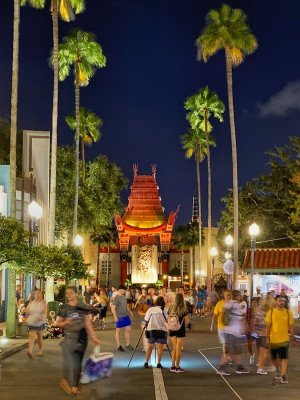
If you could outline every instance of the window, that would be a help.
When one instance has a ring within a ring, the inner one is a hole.
[[[111,274],[111,261],[109,261],[109,262],[105,260],[106,261],[102,261],[101,266],[101,270],[102,274],[107,274],[107,267],[109,263],[108,273]]]
[[[186,273],[187,275],[188,271],[188,265],[187,260],[183,260],[183,273]],[[176,263],[176,267],[181,270],[181,260],[177,260]]]

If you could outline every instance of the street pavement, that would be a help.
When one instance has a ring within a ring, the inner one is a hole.
[[[145,354],[142,350],[142,340],[139,344],[128,369],[128,364],[133,353],[127,351],[123,353],[117,352],[114,337],[114,328],[111,315],[107,319],[106,330],[96,332],[101,341],[101,352],[114,352],[115,356],[112,376],[87,385],[82,385],[81,394],[77,396],[78,400],[98,400],[102,399],[121,400],[186,400],[227,400],[231,399],[248,400],[262,400],[270,397],[274,400],[281,400],[285,398],[292,400],[299,400],[300,386],[300,347],[290,349],[290,358],[288,376],[289,383],[285,385],[275,382],[273,372],[265,376],[256,375],[256,366],[249,366],[249,357],[245,350],[243,357],[244,365],[252,372],[248,375],[237,375],[233,372],[231,376],[223,377],[217,374],[215,369],[218,365],[221,350],[216,335],[209,332],[211,317],[201,318],[192,318],[192,332],[188,332],[182,355],[181,367],[185,369],[185,373],[177,374],[169,372],[171,364],[168,351],[164,351],[162,363],[165,368],[161,370],[155,368],[143,369]],[[27,357],[24,339],[17,339],[5,348],[0,345],[2,352],[0,356],[0,400],[13,400],[17,399],[28,400],[48,400],[65,399],[69,397],[58,387],[61,371],[62,358],[60,345],[60,339],[48,339],[44,341],[44,356],[31,359]],[[135,347],[140,336],[139,320],[137,316],[133,319],[132,337],[131,344]],[[92,352],[92,347],[89,345],[86,355]],[[300,327],[299,321],[296,321],[298,330]],[[156,366],[154,358],[151,365]],[[6,356],[9,350],[11,354]]]

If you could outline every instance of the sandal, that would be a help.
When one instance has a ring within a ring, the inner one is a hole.
[[[74,395],[80,394],[80,391],[78,387],[72,387],[71,389],[71,393]]]
[[[72,389],[71,387],[65,379],[61,379],[59,383],[59,387],[66,393],[68,394],[72,394]]]

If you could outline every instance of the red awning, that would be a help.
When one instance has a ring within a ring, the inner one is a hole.
[[[296,273],[300,273],[300,248],[267,248],[261,249],[257,248],[259,249],[255,249],[254,262],[254,269],[258,272],[265,272],[265,273],[277,272],[288,273],[286,272]],[[248,270],[251,268],[251,250],[247,249],[243,265],[243,269]]]

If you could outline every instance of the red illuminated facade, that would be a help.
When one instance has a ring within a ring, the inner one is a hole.
[[[146,246],[151,247],[157,247],[157,271],[158,275],[167,273],[168,269],[168,253],[171,240],[171,236],[178,210],[172,211],[168,217],[165,216],[164,209],[161,204],[161,199],[159,195],[159,188],[156,181],[156,166],[152,164],[152,175],[138,175],[138,165],[134,163],[133,168],[134,176],[130,194],[128,200],[128,205],[123,216],[118,213],[115,217],[115,222],[118,232],[121,257],[121,282],[124,282],[129,274],[131,274],[132,262],[131,254],[132,248],[141,248]]]

